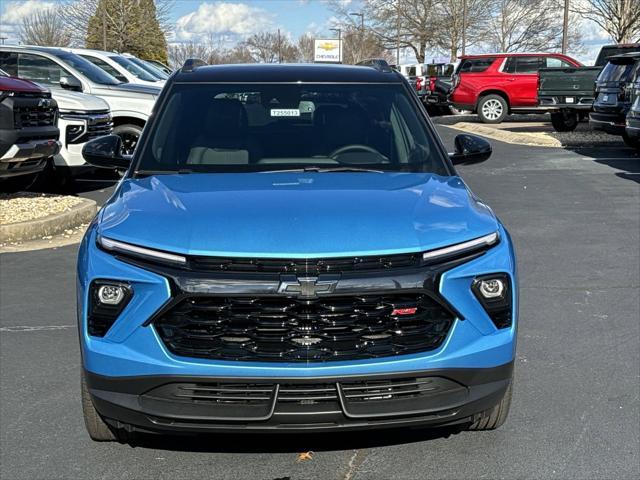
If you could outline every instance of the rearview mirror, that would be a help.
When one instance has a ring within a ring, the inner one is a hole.
[[[76,77],[72,76],[61,76],[59,82],[61,86],[66,89],[78,91],[82,91],[82,85],[80,81]]]
[[[453,164],[475,163],[487,160],[492,155],[492,148],[489,142],[482,138],[474,135],[464,134],[460,134],[455,137],[455,152],[449,155]]]
[[[122,154],[122,141],[120,137],[112,134],[93,139],[85,144],[82,150],[82,155],[87,162],[95,167],[113,169],[128,169],[131,163],[131,157]]]

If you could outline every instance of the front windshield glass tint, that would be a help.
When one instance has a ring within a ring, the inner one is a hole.
[[[75,54],[67,52],[56,53],[56,56],[70,66],[78,71],[94,83],[105,85],[117,85],[122,83],[111,75],[87,60]]]
[[[435,147],[425,121],[401,84],[176,84],[172,88],[140,157],[137,171],[233,172],[302,169],[372,169],[386,171],[429,172],[448,175],[441,154]]]
[[[121,56],[117,55],[110,57],[111,59],[126,69],[130,73],[141,80],[152,82],[158,81],[159,80],[128,59]]]

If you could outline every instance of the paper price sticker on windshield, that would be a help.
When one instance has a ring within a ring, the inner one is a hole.
[[[271,117],[300,117],[300,110],[298,109],[271,109],[270,111]]]

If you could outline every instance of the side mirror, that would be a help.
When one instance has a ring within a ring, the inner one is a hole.
[[[72,76],[61,76],[59,82],[62,88],[72,90],[78,91],[82,91],[82,85],[80,81],[76,77]]]
[[[492,155],[492,148],[489,142],[482,138],[474,135],[464,134],[460,134],[455,137],[455,152],[449,155],[453,164],[475,163],[487,160]]]
[[[131,157],[122,154],[122,141],[120,137],[112,134],[94,139],[86,143],[82,149],[82,155],[87,162],[95,167],[113,169],[128,169],[131,163]]]

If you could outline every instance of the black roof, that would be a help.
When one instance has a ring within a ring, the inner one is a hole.
[[[309,83],[313,82],[364,83],[399,83],[403,81],[401,76],[395,72],[383,72],[373,67],[363,66],[324,64],[241,64],[233,65],[200,66],[191,71],[178,71],[172,79],[177,82],[248,82],[260,83],[299,82]]]

